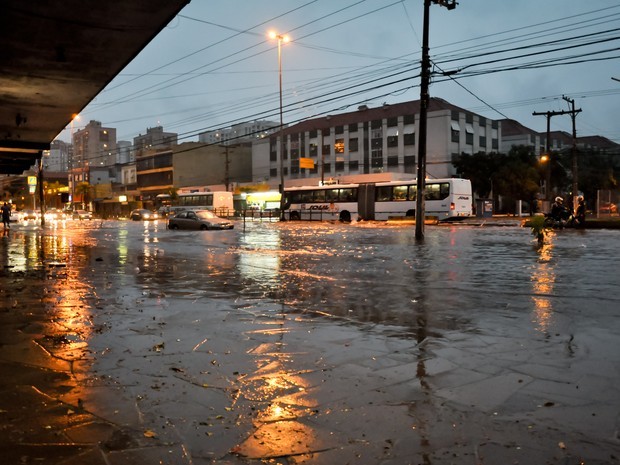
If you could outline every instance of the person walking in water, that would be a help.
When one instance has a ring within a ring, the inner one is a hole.
[[[5,230],[10,229],[11,208],[5,201],[3,205],[0,209],[1,211],[3,225]]]

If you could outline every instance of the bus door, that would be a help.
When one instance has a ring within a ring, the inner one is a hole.
[[[375,220],[375,184],[371,183],[365,183],[363,184],[359,184],[358,191],[358,216],[364,220]]]

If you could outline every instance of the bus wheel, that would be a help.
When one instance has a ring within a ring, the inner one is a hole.
[[[296,221],[300,220],[300,216],[299,212],[295,211],[291,211],[289,216],[291,221]]]
[[[411,209],[407,211],[405,216],[408,217],[415,217],[415,210]]]
[[[351,222],[351,216],[350,212],[345,210],[346,211],[342,211],[339,216],[339,221],[349,223]]]

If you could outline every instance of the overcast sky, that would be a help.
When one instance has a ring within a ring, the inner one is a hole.
[[[423,0],[228,0],[224,1],[194,0],[82,111],[76,129],[91,120],[101,121],[104,126],[117,128],[117,140],[130,140],[150,127],[162,125],[166,131],[179,133],[180,141],[197,140],[197,133],[255,119],[279,120],[277,43],[267,37],[269,29],[288,34],[292,41],[282,46],[284,123],[293,123],[305,118],[354,110],[361,104],[373,106],[419,99],[419,79],[423,22]],[[578,136],[601,135],[620,143],[620,83],[610,78],[620,78],[620,2],[616,0],[520,0],[516,1],[462,0],[454,10],[432,4],[430,12],[430,51],[434,74],[430,94],[491,119],[512,118],[538,132],[546,132],[546,118],[531,113],[570,109],[563,96],[574,99],[576,108],[584,110],[576,116]],[[572,132],[571,120],[569,115],[552,117],[550,129]],[[69,141],[68,128],[58,136]],[[440,74],[447,71],[459,71],[449,77]]]

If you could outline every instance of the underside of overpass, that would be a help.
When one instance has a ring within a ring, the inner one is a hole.
[[[0,15],[0,174],[21,174],[41,158],[42,151],[49,149],[51,142],[90,101],[165,27],[190,0],[65,0],[58,2],[47,0],[28,1],[20,0],[3,0]]]

